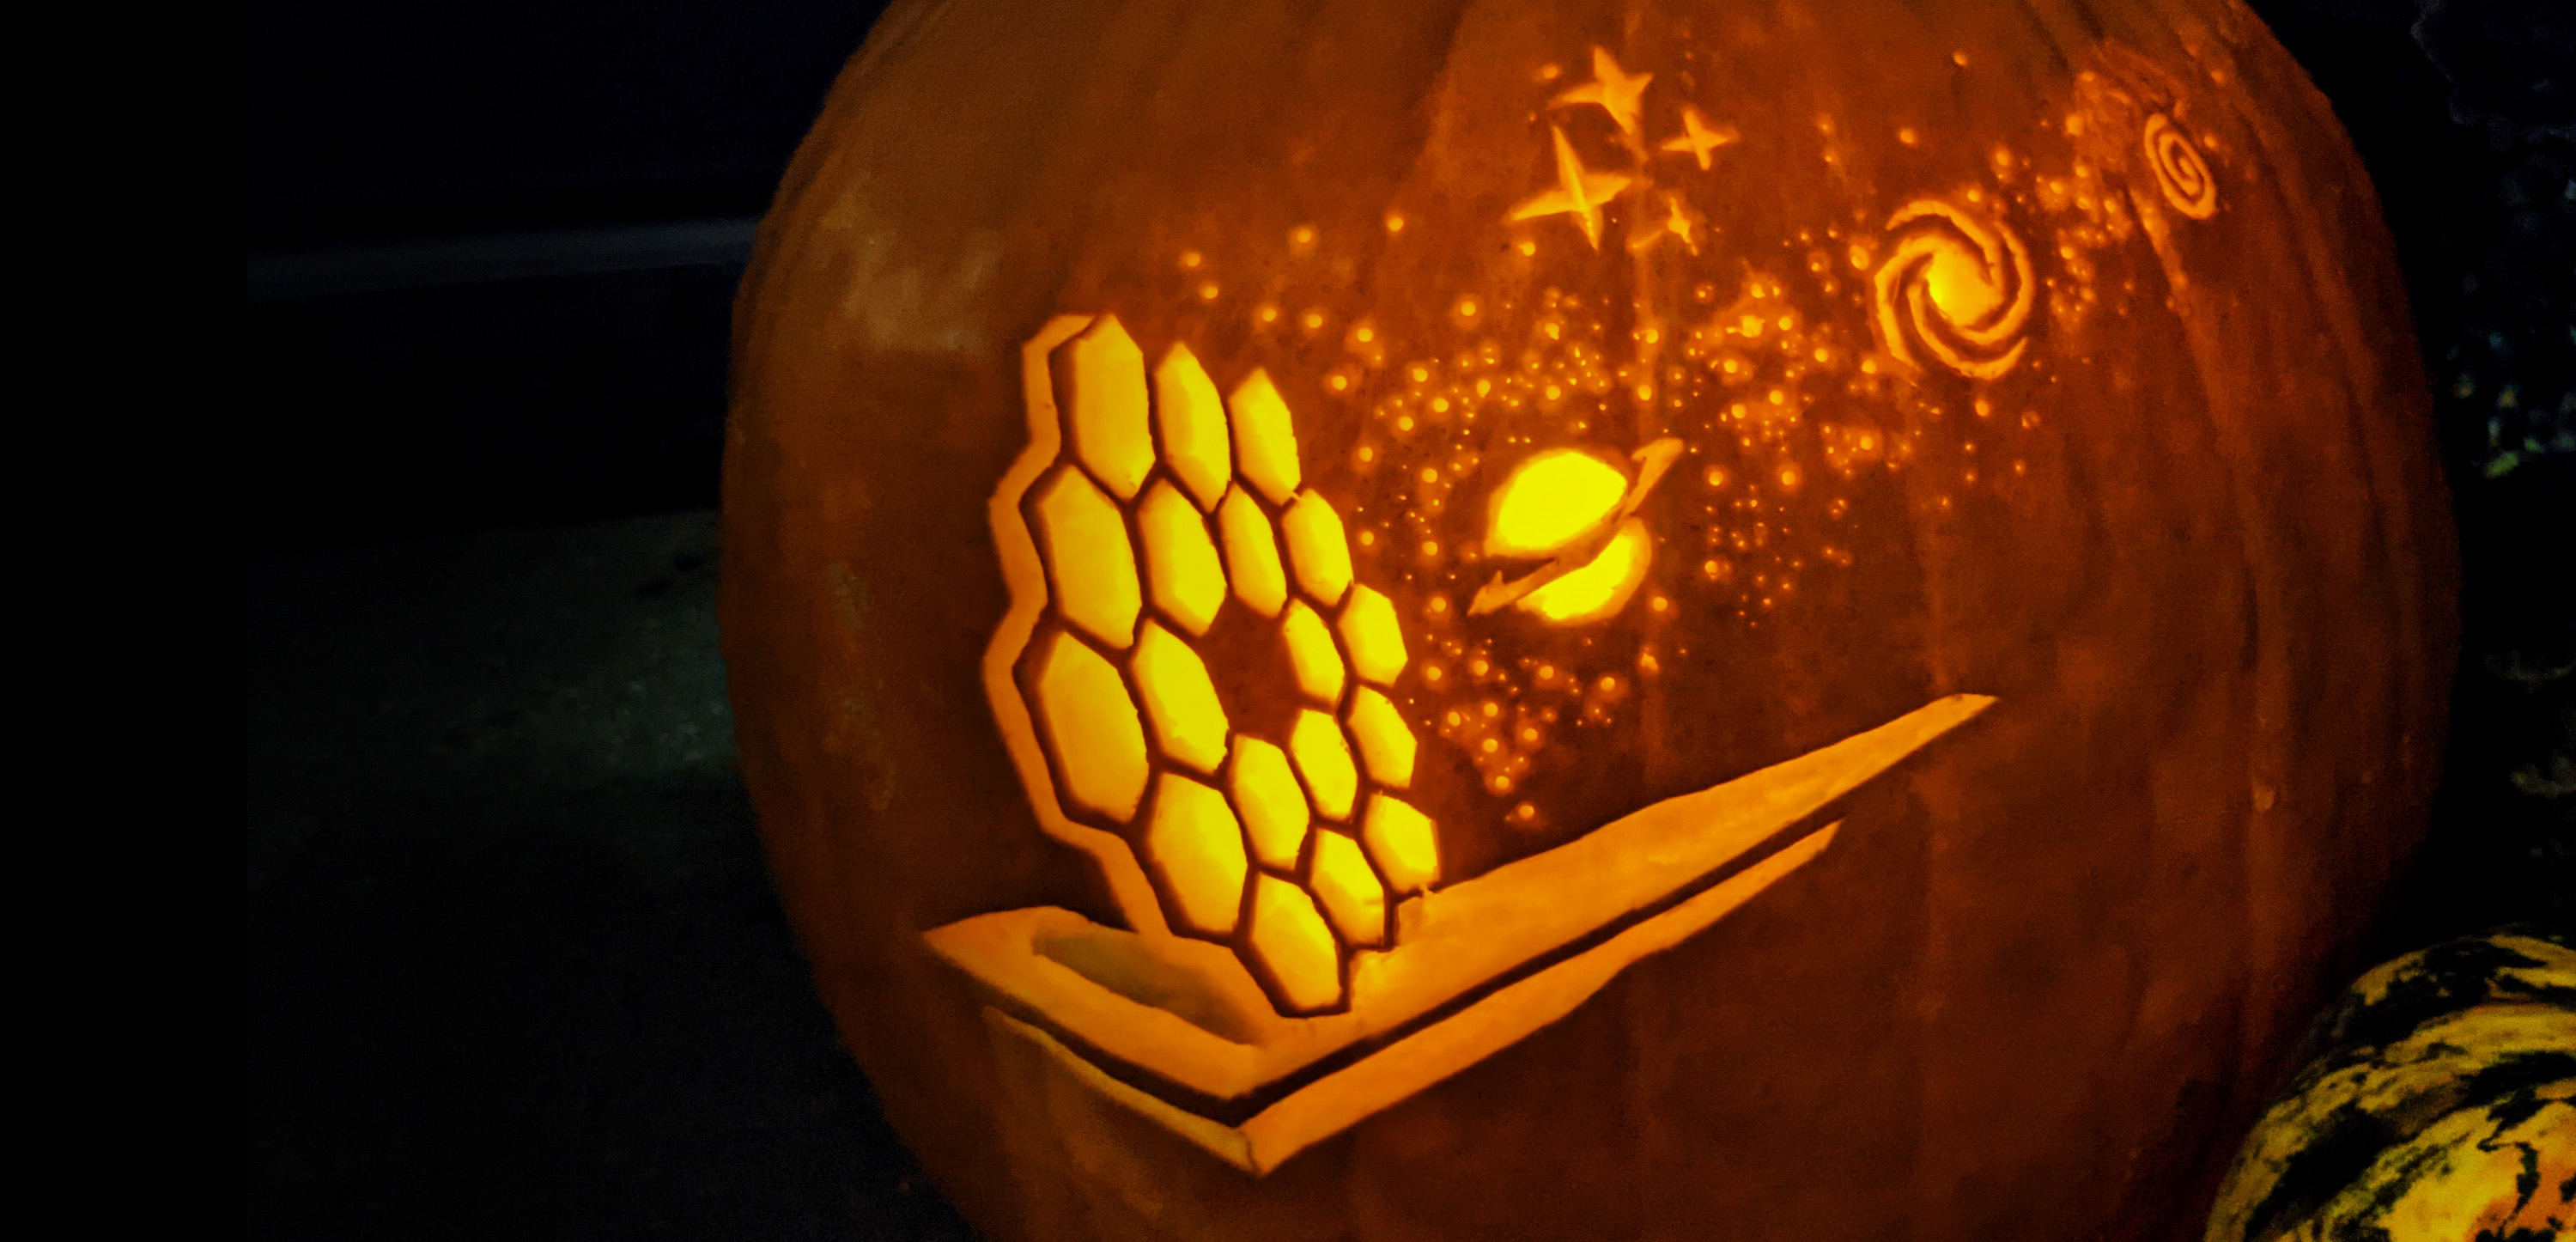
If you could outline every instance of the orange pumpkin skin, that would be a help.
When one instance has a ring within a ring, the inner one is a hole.
[[[964,1213],[992,1238],[2147,1238],[2189,1232],[2299,1032],[2425,824],[2453,656],[2451,535],[2405,303],[2369,185],[2322,99],[2245,9],[2212,0],[1911,4],[1099,3],[899,5],[844,74],[781,191],[738,306],[721,611],[743,763],[783,895],[828,1004],[895,1126]],[[1223,389],[1262,368],[1293,408],[1308,484],[1349,518],[1358,579],[1394,600],[1416,656],[1396,690],[1421,739],[1423,804],[1452,880],[1547,851],[1639,806],[1808,753],[1948,694],[1994,696],[1973,725],[1844,803],[1834,846],[1711,927],[1626,969],[1565,1016],[1254,1175],[1025,1054],[982,1017],[989,997],[924,945],[924,932],[997,911],[1056,906],[1120,926],[1102,871],[1042,829],[985,691],[987,648],[1011,606],[988,503],[1031,439],[1021,351],[1059,315],[1114,315],[1151,360],[1184,342]],[[1644,508],[1656,554],[1638,599],[1596,631],[1457,614],[1489,569],[1464,557],[1508,458],[1597,440],[1618,460],[1663,433],[1690,449]],[[1484,767],[1423,671],[1483,649],[1530,702],[1538,662],[1627,681],[1596,727],[1563,721],[1518,769]],[[1588,214],[1565,203],[1558,134],[1580,168],[1629,178]],[[1465,402],[1487,380],[1483,424],[1433,418],[1434,390]]]

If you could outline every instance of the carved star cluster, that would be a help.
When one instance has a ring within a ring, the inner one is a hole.
[[[1598,106],[1611,117],[1631,158],[1632,170],[1624,173],[1587,167],[1561,125],[1551,125],[1556,182],[1525,199],[1510,210],[1509,219],[1515,222],[1565,215],[1595,250],[1600,248],[1605,225],[1604,207],[1626,192],[1644,193],[1651,187],[1646,163],[1651,155],[1687,155],[1702,171],[1713,169],[1713,152],[1740,139],[1734,127],[1714,124],[1694,106],[1683,107],[1681,132],[1650,147],[1642,139],[1645,94],[1655,74],[1627,72],[1607,49],[1595,46],[1592,53],[1593,80],[1566,89],[1549,101],[1554,108]],[[1701,223],[1678,194],[1664,193],[1665,214],[1638,228],[1629,241],[1631,251],[1642,251],[1671,236],[1695,255]]]

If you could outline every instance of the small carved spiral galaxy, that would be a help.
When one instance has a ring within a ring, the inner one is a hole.
[[[2207,220],[2217,211],[2217,188],[2215,178],[2197,147],[2184,132],[2161,112],[2149,115],[2142,129],[2142,149],[2164,199],[2175,210],[2191,219]]]
[[[2037,299],[2037,285],[2028,251],[2008,228],[1945,202],[1924,199],[1898,210],[1887,225],[1897,241],[1874,277],[1875,328],[1883,350],[1917,368],[1929,359],[1969,378],[1990,379],[2008,372],[2027,350],[2026,334]]]

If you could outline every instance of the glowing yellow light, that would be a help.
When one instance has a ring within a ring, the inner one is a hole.
[[[1557,449],[1536,454],[1514,470],[1495,493],[1485,551],[1490,555],[1510,557],[1548,555],[1592,530],[1617,509],[1627,490],[1629,480],[1616,466],[1576,449]]]
[[[1274,744],[1257,738],[1237,738],[1228,774],[1230,788],[1257,857],[1265,865],[1285,870],[1294,867],[1305,840],[1310,822],[1307,800],[1291,769],[1287,754]]]
[[[1158,480],[1148,491],[1138,510],[1138,526],[1142,536],[1150,595],[1155,607],[1192,635],[1204,634],[1222,603],[1227,587],[1215,546],[1197,509],[1170,483]]]
[[[1236,596],[1261,616],[1277,616],[1287,597],[1286,575],[1270,520],[1248,492],[1239,487],[1230,490],[1219,507],[1218,520],[1228,577]]]
[[[1416,760],[1417,741],[1390,700],[1374,688],[1362,687],[1356,694],[1347,719],[1369,777],[1382,785],[1399,789],[1408,788]]]
[[[1141,604],[1133,552],[1122,517],[1113,501],[1076,468],[1064,466],[1041,486],[1035,504],[1036,528],[1045,563],[1051,572],[1058,610],[1067,620],[1113,648],[1124,649],[1132,641]]]
[[[1303,479],[1289,408],[1264,370],[1255,370],[1230,396],[1231,434],[1241,474],[1273,504],[1287,504]]]
[[[1068,382],[1068,428],[1076,457],[1120,500],[1134,499],[1153,463],[1154,452],[1148,425],[1147,380],[1142,352],[1113,316],[1103,316],[1060,350],[1058,366]]]
[[[1256,878],[1252,906],[1252,925],[1249,941],[1253,959],[1268,976],[1289,1009],[1302,1012],[1323,1009],[1339,1004],[1343,996],[1337,949],[1330,931],[1310,896],[1295,884],[1264,874]]]
[[[1341,519],[1325,499],[1311,490],[1301,493],[1281,518],[1281,528],[1298,585],[1310,596],[1328,606],[1338,604],[1354,580],[1348,541]]]
[[[1520,600],[1518,605],[1553,623],[1570,624],[1599,619],[1616,613],[1628,600],[1643,580],[1651,555],[1651,537],[1642,521],[1632,518],[1624,522],[1607,547],[1589,563],[1542,586]]]
[[[1366,586],[1357,586],[1336,623],[1354,670],[1362,680],[1381,685],[1392,684],[1408,658],[1393,605],[1385,596]]]
[[[1225,757],[1228,724],[1204,663],[1188,645],[1149,619],[1140,633],[1133,659],[1133,671],[1148,721],[1162,752],[1190,768],[1213,774]]]
[[[1323,712],[1305,708],[1292,728],[1288,750],[1297,773],[1302,776],[1316,812],[1333,821],[1344,821],[1350,817],[1356,800],[1358,775],[1349,747],[1339,726]]]
[[[1312,699],[1327,704],[1338,702],[1345,679],[1345,666],[1323,621],[1303,600],[1290,600],[1282,621],[1282,634],[1288,648],[1293,671],[1301,690]]]
[[[1409,804],[1382,794],[1371,797],[1361,834],[1369,854],[1385,875],[1390,888],[1399,893],[1420,891],[1439,878],[1439,857],[1436,837],[1430,820]]]
[[[1184,928],[1210,935],[1229,935],[1236,926],[1248,867],[1240,827],[1223,797],[1211,788],[1184,777],[1167,774],[1157,777],[1154,804],[1144,842],[1146,860],[1163,877]]]
[[[1042,655],[1035,686],[1039,718],[1063,775],[1066,793],[1076,806],[1123,822],[1133,816],[1144,793],[1148,773],[1144,734],[1136,711],[1115,668],[1094,651],[1064,632],[1056,631]]]
[[[1325,832],[1318,837],[1311,885],[1328,919],[1346,943],[1356,946],[1375,946],[1383,943],[1385,931],[1385,890],[1368,864],[1359,842],[1337,832]]]

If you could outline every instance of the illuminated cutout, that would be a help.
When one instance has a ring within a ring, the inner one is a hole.
[[[1301,599],[1288,604],[1282,623],[1281,631],[1299,687],[1310,699],[1329,706],[1339,702],[1345,679],[1344,664],[1322,619]]]
[[[1571,449],[1542,453],[1517,468],[1498,491],[1491,508],[1488,547],[1513,549],[1521,555],[1550,554],[1549,561],[1515,579],[1497,573],[1469,605],[1470,616],[1480,616],[1514,603],[1552,624],[1575,624],[1603,620],[1620,612],[1644,580],[1654,545],[1643,522],[1633,517],[1683,451],[1681,442],[1668,436],[1637,450],[1638,477],[1632,486],[1613,466]]]
[[[1299,587],[1324,606],[1337,605],[1353,583],[1353,570],[1346,531],[1339,516],[1320,495],[1306,490],[1284,512],[1280,525]]]
[[[1616,467],[1580,450],[1560,449],[1539,453],[1516,467],[1494,494],[1486,552],[1493,557],[1549,556],[1591,530],[1616,510],[1628,487],[1628,477]]]
[[[1056,630],[1048,636],[1034,682],[1037,710],[1071,802],[1085,810],[1121,823],[1132,818],[1144,793],[1147,775],[1145,742],[1137,711],[1113,665],[1069,634]]]
[[[1325,915],[1345,943],[1358,947],[1376,947],[1385,941],[1386,893],[1358,843],[1340,832],[1326,831],[1318,835],[1313,866],[1312,888]]]
[[[1184,642],[1150,620],[1144,626],[1132,658],[1135,679],[1160,752],[1200,772],[1213,774],[1224,761],[1228,725],[1214,687],[1200,657]]]
[[[1291,769],[1287,755],[1278,746],[1258,738],[1244,737],[1235,740],[1228,785],[1251,841],[1254,853],[1263,865],[1286,871],[1294,868],[1310,827],[1310,813],[1306,797]]]
[[[1236,597],[1262,616],[1276,617],[1287,600],[1287,583],[1275,535],[1269,517],[1247,491],[1238,486],[1228,492],[1217,512],[1227,574]]]
[[[1598,250],[1603,224],[1602,208],[1632,183],[1629,175],[1586,170],[1561,128],[1553,128],[1557,185],[1528,198],[1511,211],[1510,220],[1520,221],[1562,214],[1570,216],[1591,245]]]
[[[1079,470],[1062,466],[1038,490],[1035,506],[1036,534],[1054,585],[1056,606],[1066,620],[1112,648],[1124,649],[1132,642],[1141,606],[1135,562],[1123,517],[1114,502]]]
[[[1193,637],[1204,634],[1221,606],[1227,589],[1225,574],[1201,513],[1170,483],[1158,481],[1150,486],[1138,510],[1138,528],[1142,539],[1148,587],[1153,605]]]
[[[1385,596],[1366,586],[1355,586],[1336,623],[1354,673],[1362,680],[1379,685],[1391,685],[1407,663],[1406,647],[1393,605]]]
[[[1384,794],[1371,796],[1362,830],[1362,840],[1392,889],[1402,894],[1423,890],[1439,878],[1437,839],[1429,819],[1411,805]]]
[[[1652,539],[1643,521],[1632,518],[1622,523],[1606,548],[1588,563],[1534,590],[1518,602],[1518,606],[1554,624],[1576,624],[1602,619],[1616,614],[1625,606],[1642,582],[1651,559]]]
[[[1654,77],[1653,73],[1627,74],[1606,49],[1596,46],[1592,50],[1594,81],[1564,91],[1552,101],[1555,105],[1597,104],[1607,111],[1621,130],[1631,135],[1638,133],[1643,93]]]
[[[1731,126],[1711,126],[1696,107],[1685,106],[1683,111],[1684,129],[1683,133],[1661,144],[1660,151],[1690,154],[1703,171],[1712,168],[1712,150],[1738,141],[1741,134]]]
[[[2218,209],[2216,180],[2193,141],[2162,112],[2148,116],[2142,131],[2142,149],[2165,201],[2178,212],[2195,220],[2211,219]]]
[[[973,915],[924,934],[934,952],[1007,1001],[984,1010],[990,1027],[1067,1075],[1254,1175],[1570,1013],[1628,965],[1690,937],[1820,855],[1836,837],[1828,807],[1992,701],[1965,695],[1937,701],[1876,729],[1705,790],[1665,799],[1562,844],[1463,881],[1443,881],[1434,825],[1407,800],[1413,730],[1383,690],[1405,669],[1405,638],[1387,598],[1353,581],[1331,619],[1300,603],[1307,649],[1334,653],[1347,711],[1300,710],[1284,743],[1231,735],[1187,622],[1209,613],[1204,524],[1199,525],[1197,604],[1181,600],[1158,529],[1175,531],[1216,485],[1180,460],[1188,437],[1155,420],[1152,462],[1127,514],[1085,475],[1100,466],[1076,452],[1071,340],[1107,341],[1098,318],[1059,316],[1023,349],[1030,444],[996,488],[989,510],[1011,604],[984,657],[985,690],[1042,830],[1095,860],[1119,917],[1106,923],[1057,907]],[[1575,615],[1610,606],[1575,599],[1645,563],[1653,541],[1624,546],[1642,505],[1682,451],[1678,440],[1643,446],[1612,507],[1575,528],[1536,568],[1478,591],[1470,616],[1510,603]],[[1218,496],[1219,582],[1276,618],[1288,611],[1288,566],[1228,409],[1235,475]],[[1154,420],[1179,417],[1190,399],[1156,388]],[[1187,383],[1170,353],[1152,382]],[[1114,583],[1127,583],[1123,625]]]
[[[1216,388],[1193,354],[1184,345],[1174,344],[1154,373],[1156,420],[1167,465],[1203,510],[1213,512],[1226,490],[1231,469],[1231,448],[1225,415]]]
[[[1228,402],[1238,474],[1274,505],[1287,505],[1302,483],[1302,471],[1289,408],[1265,371],[1256,370],[1234,391]]]
[[[1943,202],[1925,199],[1897,211],[1888,226],[1899,238],[1874,278],[1874,328],[1884,349],[1909,365],[1925,366],[1924,355],[1969,378],[1995,378],[2013,369],[2029,345],[2025,335],[2037,297],[2037,284],[2027,250],[2010,230]]]
[[[1302,711],[1292,730],[1288,749],[1296,769],[1311,796],[1314,810],[1326,820],[1348,821],[1357,795],[1357,774],[1347,742],[1332,718],[1320,711],[1309,709]]]
[[[1146,377],[1142,352],[1114,317],[1104,316],[1061,349],[1059,368],[1070,391],[1068,428],[1076,456],[1120,500],[1133,499],[1153,464],[1154,452],[1149,430]]]
[[[1187,777],[1165,774],[1156,779],[1154,801],[1144,840],[1146,858],[1176,909],[1179,924],[1192,931],[1219,936],[1230,934],[1237,924],[1248,866],[1240,826],[1220,793]]]
[[[1254,881],[1249,942],[1252,959],[1267,976],[1290,1010],[1310,1012],[1338,1007],[1344,999],[1337,946],[1313,899],[1295,884],[1261,873]]]
[[[1418,743],[1392,702],[1375,689],[1363,687],[1355,693],[1347,720],[1364,766],[1372,781],[1396,789],[1408,788],[1411,782]]]

